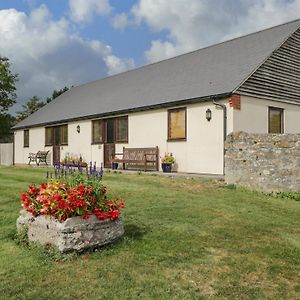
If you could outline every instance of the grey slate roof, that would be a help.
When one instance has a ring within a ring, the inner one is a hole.
[[[128,111],[139,108],[155,107],[160,105],[197,98],[204,99],[214,95],[219,95],[233,92],[277,49],[300,27],[300,19],[288,23],[238,38],[162,61],[72,88],[15,126],[15,129],[54,123],[69,120]]]

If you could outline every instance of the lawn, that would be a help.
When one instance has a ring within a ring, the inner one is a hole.
[[[102,182],[109,187],[110,194],[119,195],[128,199],[124,210],[125,234],[123,239],[113,245],[96,252],[75,256],[62,257],[53,253],[48,254],[43,248],[21,246],[15,239],[16,232],[15,223],[20,208],[19,192],[32,182],[38,183],[43,180],[45,169],[34,168],[0,167],[0,299],[300,299],[300,202],[280,199],[247,190],[226,187],[220,182],[196,179],[170,178],[149,175],[106,173]]]

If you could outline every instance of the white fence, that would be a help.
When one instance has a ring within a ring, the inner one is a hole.
[[[13,163],[13,143],[2,143],[4,144],[0,144],[0,165],[12,165]]]

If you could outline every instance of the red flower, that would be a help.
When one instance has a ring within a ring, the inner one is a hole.
[[[90,216],[89,213],[85,212],[82,217],[84,217],[82,218],[86,220],[89,219]]]
[[[44,183],[41,183],[40,186],[41,189],[46,189],[47,187],[48,186]]]
[[[68,207],[65,202],[64,200],[59,200],[58,203],[58,208],[65,209]]]
[[[120,208],[124,208],[125,207],[124,203],[119,203],[118,206]]]
[[[79,186],[78,184],[78,188],[77,186],[79,192],[82,193],[86,192],[85,191],[85,186],[81,184]]]
[[[102,186],[100,191],[95,192],[92,186],[80,184],[72,188],[64,184],[60,184],[51,181],[48,183],[41,183],[39,187],[37,187],[33,184],[29,186],[27,191],[22,193],[21,196],[22,206],[29,212],[35,216],[40,215],[50,215],[59,220],[59,221],[63,221],[70,217],[80,215],[83,219],[87,219],[94,214],[98,219],[103,220],[107,219],[116,220],[120,215],[120,209],[124,207],[125,198],[120,202],[118,198],[112,198],[110,201],[106,195],[106,187]]]
[[[23,192],[21,195],[21,200],[23,201],[27,200],[27,196],[26,193]]]

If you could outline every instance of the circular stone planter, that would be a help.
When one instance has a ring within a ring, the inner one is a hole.
[[[60,251],[65,253],[66,252],[76,251],[80,252],[87,249],[99,247],[111,243],[121,237],[124,233],[124,227],[121,217],[112,222],[110,219],[102,220],[97,219],[94,215],[85,221],[82,217],[76,217],[70,218],[63,222],[60,222],[52,217],[48,216],[39,216],[35,217],[26,211],[22,209],[20,216],[17,220],[17,230],[20,232],[25,225],[28,229],[27,233],[29,241],[33,241],[38,242],[43,245],[53,245]]]

